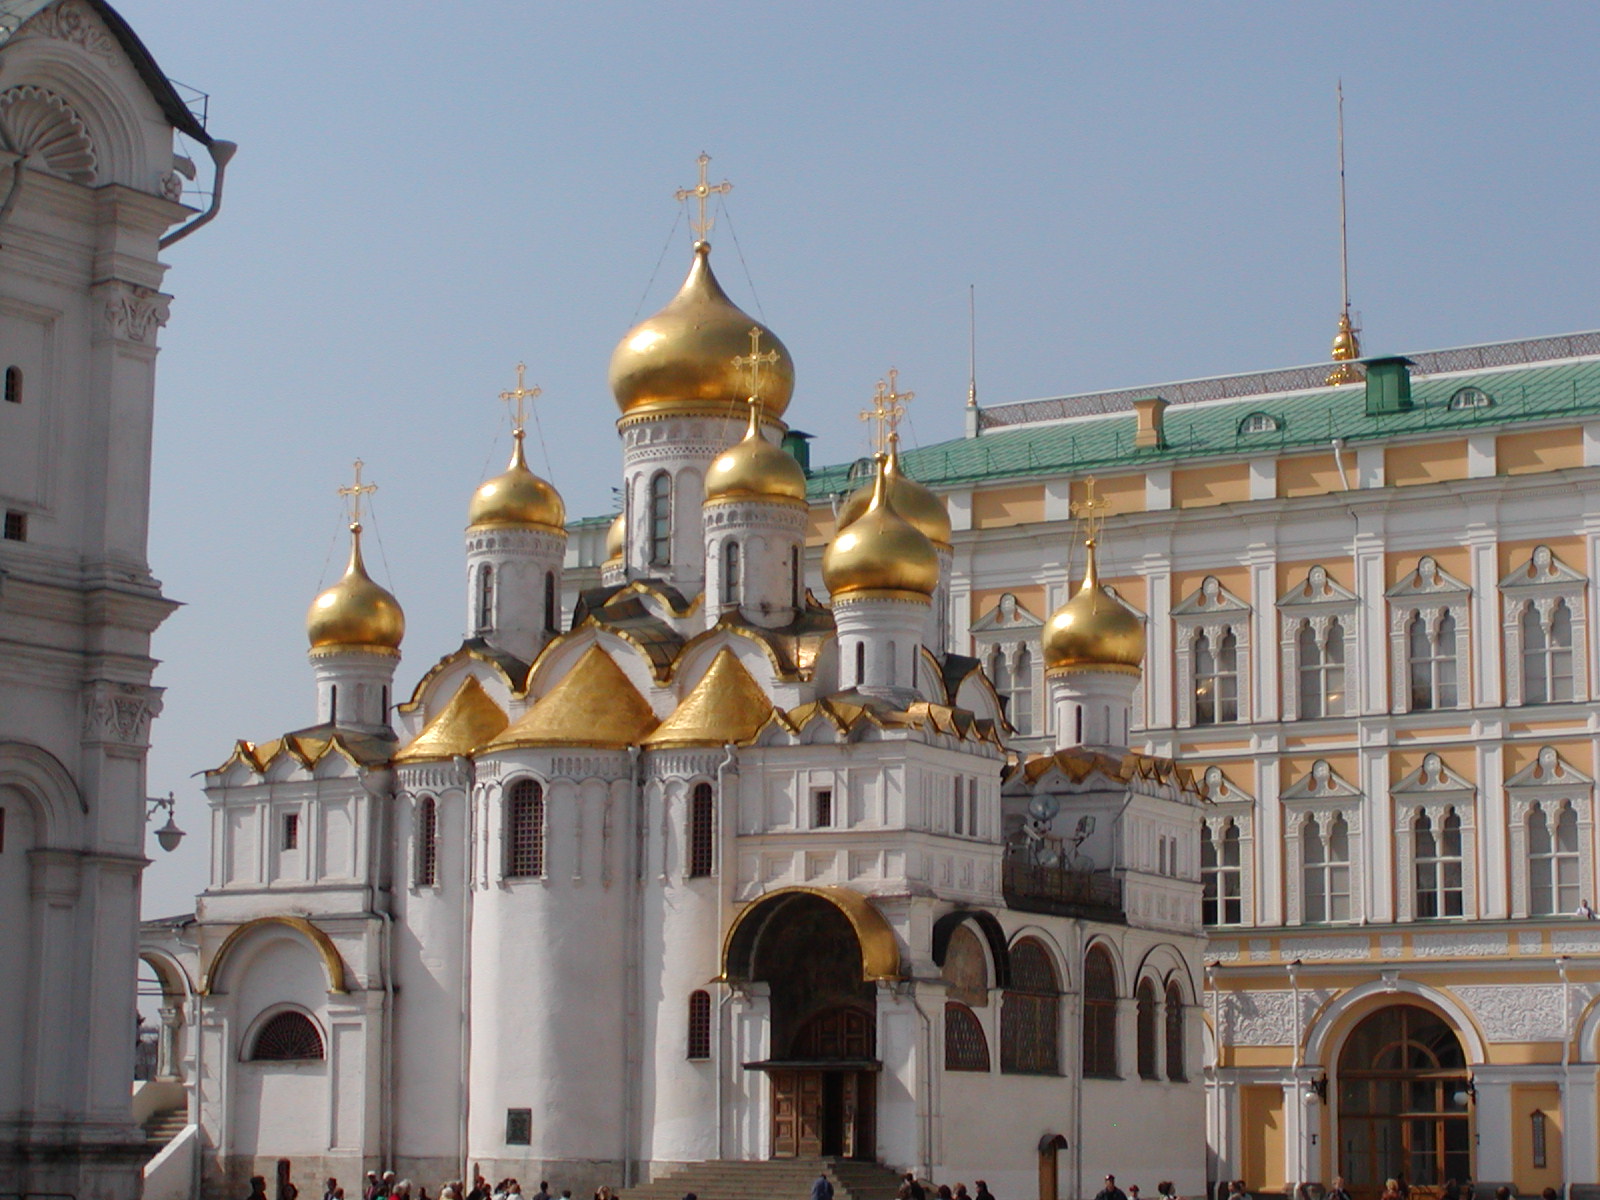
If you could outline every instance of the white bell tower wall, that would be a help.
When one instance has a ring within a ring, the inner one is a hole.
[[[466,531],[467,637],[482,637],[492,646],[530,663],[559,629],[563,563],[567,540],[565,532],[529,527],[472,527]]]

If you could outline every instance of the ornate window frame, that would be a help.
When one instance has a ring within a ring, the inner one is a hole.
[[[1316,819],[1319,829],[1325,829],[1336,815],[1345,819],[1349,840],[1350,916],[1340,921],[1317,922],[1317,926],[1359,924],[1365,919],[1363,898],[1364,794],[1338,774],[1325,759],[1314,762],[1310,771],[1280,794],[1285,813],[1284,825],[1286,877],[1291,883],[1285,890],[1287,902],[1286,924],[1305,925],[1303,832],[1308,821]]]
[[[1338,619],[1344,638],[1344,703],[1341,712],[1321,716],[1338,718],[1350,716],[1360,695],[1360,666],[1362,661],[1356,641],[1357,618],[1360,602],[1358,596],[1332,579],[1324,566],[1316,563],[1308,571],[1305,580],[1288,591],[1278,600],[1281,655],[1283,670],[1281,690],[1284,719],[1322,719],[1305,717],[1301,710],[1299,637],[1302,629],[1309,625],[1324,653],[1331,624]]]
[[[1237,715],[1233,720],[1208,722],[1206,726],[1244,724],[1252,720],[1251,670],[1251,606],[1224,588],[1215,576],[1207,576],[1197,589],[1172,609],[1172,618],[1177,631],[1176,642],[1177,678],[1176,691],[1178,728],[1187,728],[1196,726],[1195,681],[1195,643],[1203,635],[1214,645],[1220,643],[1225,633],[1231,631],[1236,640]]]
[[[1437,754],[1426,754],[1422,766],[1389,789],[1394,802],[1396,865],[1396,912],[1398,921],[1429,920],[1472,920],[1477,913],[1476,786],[1446,766]],[[1419,918],[1416,901],[1417,892],[1415,846],[1415,828],[1418,817],[1426,815],[1437,829],[1447,813],[1453,811],[1461,821],[1462,915]]]
[[[1470,621],[1471,587],[1443,570],[1432,555],[1422,555],[1413,570],[1384,593],[1390,607],[1391,673],[1391,711],[1398,714],[1413,711],[1439,711],[1440,707],[1413,710],[1411,703],[1408,631],[1413,612],[1419,614],[1430,630],[1436,630],[1446,613],[1455,621],[1456,709],[1469,707],[1473,670]]]
[[[1237,928],[1253,926],[1255,922],[1254,889],[1254,847],[1256,798],[1235,786],[1227,779],[1221,767],[1213,765],[1206,768],[1202,782],[1201,792],[1209,802],[1202,820],[1201,839],[1219,844],[1229,823],[1239,832],[1241,921],[1236,924],[1219,922],[1216,928]]]
[[[1002,594],[995,606],[973,623],[970,629],[975,654],[991,684],[996,684],[990,670],[996,654],[1001,655],[1012,674],[1013,684],[1006,692],[995,691],[1006,701],[1006,720],[1012,720],[1011,696],[1026,685],[1031,702],[1032,728],[1027,732],[1018,732],[1017,736],[1024,739],[1043,738],[1050,733],[1051,714],[1043,685],[1044,673],[1040,642],[1044,621],[1025,607],[1011,591]],[[1023,651],[1027,652],[1027,684],[1017,678],[1016,669]]]
[[[1506,670],[1506,703],[1511,706],[1527,704],[1523,656],[1524,645],[1522,619],[1529,607],[1536,609],[1547,636],[1557,602],[1564,601],[1571,619],[1572,702],[1589,699],[1586,589],[1588,578],[1560,561],[1546,544],[1535,547],[1526,561],[1499,581],[1502,603]],[[1538,701],[1564,704],[1568,700]]]
[[[1534,762],[1509,778],[1505,785],[1510,804],[1508,813],[1511,859],[1511,914],[1514,919],[1531,916],[1531,890],[1528,827],[1529,814],[1536,803],[1548,815],[1567,801],[1574,810],[1578,819],[1580,897],[1593,902],[1593,779],[1567,762],[1554,747],[1546,745],[1540,749]]]

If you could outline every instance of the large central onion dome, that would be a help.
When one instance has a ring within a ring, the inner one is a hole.
[[[895,511],[939,546],[950,546],[952,538],[952,526],[944,501],[930,489],[903,473],[899,458],[897,437],[891,437],[887,461],[884,465],[888,495]],[[838,526],[843,529],[859,518],[869,507],[875,484],[869,484],[858,489],[846,500],[839,513]]]
[[[526,464],[524,452],[524,431],[518,428],[514,433],[514,450],[507,470],[482,484],[474,493],[469,506],[469,529],[486,528],[534,527],[562,533],[565,525],[564,503],[554,487],[533,473]]]
[[[1138,673],[1145,654],[1146,638],[1143,622],[1105,592],[1099,578],[1094,539],[1086,541],[1087,553],[1086,573],[1080,588],[1047,622],[1042,634],[1042,646],[1047,669],[1087,668],[1132,673]]]
[[[760,353],[775,351],[778,359],[763,368],[759,388],[769,415],[781,418],[793,393],[794,371],[792,357],[774,333],[735,306],[721,288],[709,265],[709,243],[697,242],[691,268],[678,294],[661,310],[629,331],[614,350],[609,369],[609,383],[624,416],[658,413],[726,412],[743,402],[752,390],[747,368],[735,365],[734,359],[751,354],[752,328],[760,331]]]
[[[744,438],[713,461],[706,474],[705,495],[707,500],[738,499],[773,500],[805,503],[807,482],[804,471],[793,455],[766,439],[760,428],[761,402],[751,398],[749,424]]]
[[[352,522],[350,529],[352,537],[350,558],[343,578],[314,599],[307,616],[307,634],[312,654],[354,649],[392,653],[397,652],[403,638],[405,625],[403,611],[393,595],[370,578],[365,569],[360,546],[361,524]]]
[[[926,535],[898,514],[888,493],[885,470],[886,459],[880,456],[871,496],[866,512],[837,534],[824,553],[822,567],[824,583],[833,597],[866,592],[885,592],[931,596],[938,585],[940,574],[938,553]]]

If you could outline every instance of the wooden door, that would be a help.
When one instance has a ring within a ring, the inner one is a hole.
[[[820,1071],[772,1070],[770,1074],[772,1094],[771,1153],[774,1158],[813,1157],[822,1155],[824,1106],[823,1095],[823,1076]]]
[[[822,1071],[802,1071],[798,1074],[797,1121],[798,1155],[802,1157],[815,1157],[823,1154],[824,1105],[824,1083]]]
[[[855,1071],[843,1074],[840,1103],[841,1109],[842,1144],[840,1151],[843,1157],[853,1159],[859,1157],[863,1148],[859,1145],[861,1132],[858,1125],[861,1110],[860,1083],[862,1076]]]

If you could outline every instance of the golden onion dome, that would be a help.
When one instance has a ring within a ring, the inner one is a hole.
[[[766,438],[760,429],[761,403],[753,397],[749,402],[750,411],[749,424],[744,438],[715,459],[707,471],[705,487],[705,500],[744,499],[793,501],[803,503],[806,497],[806,478],[804,470],[792,455]]]
[[[896,437],[891,437],[889,454],[884,469],[888,482],[888,495],[896,511],[938,546],[950,546],[952,539],[952,526],[944,501],[930,489],[903,473],[900,467]],[[867,485],[852,493],[840,510],[838,526],[842,530],[867,511],[875,485]]]
[[[403,639],[405,624],[403,611],[393,595],[370,578],[365,569],[360,546],[361,524],[352,522],[350,529],[352,536],[350,557],[345,573],[339,581],[316,597],[308,610],[307,634],[312,653],[352,649],[396,652]]]
[[[824,553],[822,567],[824,583],[833,597],[862,592],[897,592],[930,597],[940,582],[939,555],[927,535],[899,515],[887,490],[886,459],[880,456],[868,508],[859,518],[836,534]]]
[[[1358,337],[1347,310],[1340,317],[1336,334],[1331,346],[1331,358],[1336,361],[1347,361],[1356,359],[1362,356]]]
[[[614,350],[609,367],[609,383],[622,414],[727,412],[751,393],[748,369],[735,364],[734,360],[751,354],[752,330],[759,331],[762,353],[776,352],[776,359],[764,367],[759,389],[770,416],[781,417],[793,393],[794,367],[788,351],[771,331],[736,307],[723,291],[709,266],[709,243],[696,242],[693,264],[680,290],[664,308],[629,331]]]
[[[1085,577],[1080,588],[1047,622],[1042,633],[1042,647],[1047,669],[1092,668],[1137,672],[1144,658],[1146,639],[1143,622],[1104,591],[1099,579],[1094,540],[1086,542],[1088,554]]]
[[[469,528],[535,527],[563,533],[565,524],[564,503],[554,487],[533,473],[526,464],[523,445],[524,430],[514,430],[514,450],[507,470],[482,484],[473,494],[469,507]]]
[[[622,558],[625,550],[625,515],[619,512],[610,524],[606,536],[605,544],[606,562],[614,561]]]

